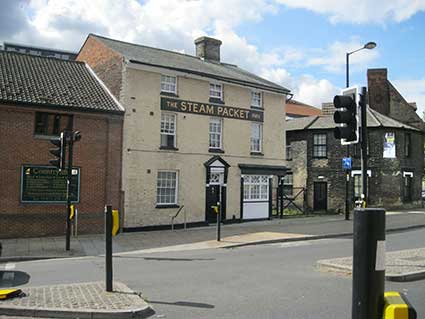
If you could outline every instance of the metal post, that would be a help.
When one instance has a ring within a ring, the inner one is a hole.
[[[346,198],[345,205],[345,220],[350,220],[350,209],[349,190],[349,182],[350,176],[349,171],[348,170],[346,174],[346,178],[345,197]],[[347,157],[349,157],[349,148],[347,145]]]
[[[79,209],[75,208],[74,217],[74,235],[75,237],[78,236],[78,210]]]
[[[349,172],[347,172],[346,176],[345,195],[345,220],[349,220],[350,218],[350,208],[349,189]],[[350,87],[349,86],[349,57],[350,53],[346,53],[346,88]],[[349,146],[350,145],[347,145],[346,150],[346,158],[350,157]]]
[[[350,53],[346,53],[346,88],[350,87],[349,86],[349,57]]]
[[[355,209],[354,214],[353,262],[353,269],[352,314],[352,319],[369,319],[381,317],[384,303],[385,257],[385,210],[379,208],[375,209]]]
[[[367,189],[367,177],[368,179],[367,170],[367,147],[368,143],[367,139],[367,111],[366,96],[367,92],[366,87],[362,87],[361,90],[360,100],[361,114],[361,159],[362,181],[362,188],[363,200],[366,206],[368,201],[367,194],[368,194]]]
[[[106,268],[105,266],[106,272],[106,291],[111,293],[113,289],[113,285],[112,262],[112,206],[108,204],[105,208],[105,262]]]
[[[280,184],[279,190],[280,200],[280,204],[279,211],[280,219],[284,218],[283,217],[283,213],[284,199],[284,183],[283,179],[281,179],[279,184]]]
[[[220,182],[219,189],[219,208],[217,216],[217,241],[221,241],[221,231],[220,226],[221,222],[222,204],[222,198],[221,193],[222,189],[222,185]]]
[[[73,154],[73,148],[72,131],[68,130],[66,131],[65,132],[65,138],[67,141],[68,146],[69,144],[68,154],[67,177],[67,190],[66,194],[67,206],[66,231],[66,251],[70,250],[71,223],[70,217],[71,215],[71,180],[72,176]]]

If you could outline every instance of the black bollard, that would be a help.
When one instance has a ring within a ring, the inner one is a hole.
[[[369,208],[364,209],[354,209],[354,216],[353,260],[353,276],[352,307],[352,319],[374,319],[381,318],[384,304],[385,266],[385,210],[379,208],[375,209]]]
[[[106,292],[113,292],[113,285],[112,262],[112,206],[108,205],[105,208],[105,259],[106,281]]]

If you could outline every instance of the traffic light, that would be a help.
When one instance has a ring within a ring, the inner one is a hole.
[[[49,141],[57,148],[51,149],[48,151],[56,157],[55,159],[48,160],[51,165],[56,167],[61,170],[65,168],[66,142],[66,136],[65,132],[61,132],[59,140],[58,138],[53,138]]]
[[[342,91],[343,95],[336,95],[334,98],[333,103],[337,110],[334,114],[334,122],[339,125],[334,129],[334,135],[336,139],[341,139],[341,144],[344,145],[351,144],[355,144],[359,142],[359,125],[358,114],[357,110],[358,108],[356,100],[357,96],[357,88],[350,88]]]

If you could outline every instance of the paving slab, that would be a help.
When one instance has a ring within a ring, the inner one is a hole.
[[[266,232],[259,232],[255,233],[251,233],[225,237],[220,240],[222,241],[212,240],[187,244],[177,245],[155,248],[119,253],[115,254],[122,256],[134,254],[161,253],[166,252],[184,251],[205,249],[218,248],[230,248],[244,246],[252,244],[280,242],[312,237],[311,235],[288,233]]]
[[[88,283],[68,284],[33,287],[29,287],[21,288],[26,295],[23,297],[0,301],[0,315],[15,316],[41,317],[58,318],[88,318],[92,319],[97,318],[117,319],[124,318],[146,318],[155,313],[150,305],[143,300],[139,294],[132,291],[124,284],[120,282],[114,282],[114,292],[105,292],[105,286],[103,282],[90,282]]]
[[[389,252],[386,253],[385,260],[386,267],[385,272],[385,278],[389,281],[399,281],[397,282],[419,280],[425,278],[425,248],[420,248],[416,249],[412,249]],[[348,274],[352,274],[352,264],[353,260],[352,257],[342,257],[344,258],[339,258],[320,260],[316,263],[320,270],[340,272]]]

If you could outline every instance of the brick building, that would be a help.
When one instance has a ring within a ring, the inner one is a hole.
[[[313,106],[297,101],[293,99],[291,99],[286,102],[286,109],[285,111],[286,115],[286,119],[289,120],[296,118],[312,116],[321,115],[321,110]]]
[[[66,128],[80,131],[83,139],[74,146],[75,185],[79,184],[79,191],[74,191],[76,206],[79,212],[78,225],[79,233],[90,233],[103,231],[103,207],[108,202],[118,209],[120,205],[122,125],[124,110],[87,65],[81,62],[67,61],[12,52],[0,51],[0,204],[0,238],[65,234],[66,208],[64,201],[64,191],[66,183],[56,169],[48,166],[49,160],[54,157],[48,152],[53,146],[49,140]]]
[[[287,171],[284,156],[285,103],[289,90],[220,60],[220,49],[221,41],[206,37],[195,40],[196,56],[189,55],[115,40],[90,34],[79,52],[77,60],[87,62],[126,108],[127,112],[124,120],[123,153],[124,229],[130,230],[170,225],[172,216],[183,208],[175,223],[187,222],[196,225],[215,222],[217,216],[213,208],[219,200],[221,183],[222,219],[228,221],[255,219],[266,219],[271,216],[273,179]]]
[[[387,78],[387,69],[373,69],[368,71],[368,77],[369,107],[367,112],[368,132],[368,205],[388,208],[417,207],[421,206],[421,184],[424,166],[424,156],[423,123],[416,113],[416,108],[404,99]],[[287,142],[291,147],[292,162],[291,166],[292,176],[287,178],[293,187],[306,187],[308,191],[307,196],[307,204],[309,209],[314,211],[325,210],[332,212],[344,212],[345,202],[345,187],[346,173],[342,168],[341,159],[346,156],[346,147],[341,145],[333,136],[334,121],[332,116],[335,110],[334,106],[330,103],[322,106],[323,115],[296,119],[287,122]],[[350,179],[349,188],[349,198],[352,203],[360,196],[361,178],[359,145],[350,145],[350,155],[353,159],[353,168],[349,174]]]

